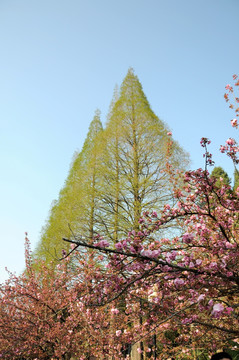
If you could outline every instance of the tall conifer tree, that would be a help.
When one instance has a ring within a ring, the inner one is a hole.
[[[239,186],[239,170],[238,172],[237,168],[235,168],[234,173],[234,181],[233,190],[236,191],[236,190]]]
[[[216,184],[216,185],[220,187],[220,186],[225,185],[230,185],[231,180],[226,172],[222,167],[218,166],[213,168],[211,175],[217,179]]]
[[[73,232],[77,236],[82,235],[88,239],[93,237],[96,224],[98,201],[100,190],[99,163],[100,159],[99,144],[103,128],[101,123],[99,110],[97,110],[93,119],[89,127],[88,133],[81,152],[75,154],[67,179],[64,186],[60,192],[58,200],[54,202],[50,212],[49,217],[43,229],[40,241],[35,251],[35,257],[44,259],[48,262],[53,261],[61,257],[61,250],[67,245],[62,242],[62,237],[71,237]]]
[[[166,173],[161,172],[165,168],[167,155],[168,128],[152,111],[138,79],[130,68],[122,84],[118,98],[113,101],[105,131],[106,143],[103,160],[105,166],[104,177],[104,182],[107,186],[104,192],[104,203],[102,210],[105,228],[108,235],[115,241],[129,230],[139,230],[139,221],[142,211],[152,209],[158,210],[169,197],[169,189]],[[187,156],[175,141],[172,144],[172,161],[176,167],[184,166],[187,161]]]
[[[139,81],[133,70],[129,69],[119,91],[115,89],[105,130],[103,130],[98,109],[90,125],[90,127],[81,152],[75,156],[66,183],[52,209],[48,220],[43,230],[41,239],[36,251],[36,257],[40,256],[51,260],[57,253],[58,257],[63,246],[62,238],[71,236],[70,230],[77,236],[83,237],[89,241],[98,233],[115,242],[126,235],[129,230],[139,230],[139,219],[143,210],[159,210],[170,198],[170,186],[167,173],[163,171],[166,165],[168,145],[167,125],[156,116],[150,106]],[[176,168],[184,167],[188,161],[188,157],[176,142],[172,141],[171,154],[171,162]]]

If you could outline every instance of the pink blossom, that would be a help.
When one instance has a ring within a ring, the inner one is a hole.
[[[197,301],[200,302],[200,301],[204,300],[206,295],[205,294],[201,294],[198,298]]]
[[[180,286],[184,284],[184,280],[182,279],[177,278],[174,280],[174,284],[177,286]]]
[[[209,300],[208,304],[210,307],[213,306],[214,303],[212,299],[210,300]]]
[[[216,262],[211,262],[209,266],[210,269],[217,269],[218,265]]]
[[[207,143],[208,145],[212,142],[207,138],[203,137],[203,139],[202,137],[200,143],[202,147],[206,147]]]
[[[130,246],[130,249],[129,249],[131,253],[136,253],[136,248],[135,250],[134,246]]]
[[[109,247],[109,242],[106,240],[101,240],[101,241],[95,244],[95,246],[102,248]]]
[[[151,250],[144,250],[146,251],[142,251],[141,254],[144,256],[148,257],[152,257],[153,254]]]
[[[231,242],[226,242],[226,244],[225,244],[227,249],[230,249],[234,247],[233,244],[229,243]]]
[[[115,248],[118,250],[122,250],[123,247],[122,243],[119,242],[115,244]]]
[[[182,324],[186,325],[184,324],[188,324],[192,323],[192,318],[184,318],[182,321],[181,320]]]
[[[122,331],[120,330],[116,330],[116,336],[119,337],[121,335]]]
[[[220,303],[218,303],[214,305],[213,308],[212,312],[211,314],[216,317],[219,317],[222,312],[224,309],[224,305]]]
[[[233,119],[232,121],[231,119],[231,123],[232,127],[236,127],[237,129],[238,125],[237,119]]]
[[[117,315],[119,312],[120,311],[116,308],[112,308],[111,311],[111,313]]]
[[[186,232],[183,236],[183,242],[187,243],[188,244],[192,241],[194,237],[193,234],[188,233]]]
[[[153,250],[151,256],[151,257],[155,258],[159,256],[161,252],[159,248],[158,250]]]
[[[175,260],[176,256],[177,256],[177,252],[175,251],[171,251],[173,252],[168,252],[166,255],[166,259],[167,261],[174,260]]]
[[[226,143],[229,145],[235,145],[236,142],[235,141],[233,138],[230,138],[226,140]]]
[[[227,307],[225,310],[226,313],[229,314],[233,311],[235,310],[231,307]]]
[[[226,146],[222,146],[221,144],[220,149],[220,150],[223,154],[227,149],[228,151],[228,147]]]
[[[144,233],[142,231],[138,231],[137,236],[144,236]]]
[[[168,132],[167,134],[168,136],[172,136],[172,132]]]

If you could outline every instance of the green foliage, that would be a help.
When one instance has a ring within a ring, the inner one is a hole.
[[[234,175],[234,183],[233,190],[235,191],[239,186],[239,171],[236,169],[235,168]]]
[[[130,68],[121,86],[119,94],[114,95],[105,131],[105,147],[103,156],[104,170],[104,176],[103,181],[107,186],[104,193],[104,204],[101,210],[104,215],[104,226],[108,236],[115,241],[129,231],[133,229],[137,230],[139,226],[138,221],[143,211],[150,209],[158,210],[165,202],[169,200],[170,190],[167,179],[167,175],[163,170],[166,166],[168,147],[168,138],[167,134],[169,130],[166,124],[159,119],[153,112],[143,91],[140,82]],[[187,160],[187,156],[175,141],[172,144],[172,156],[171,160],[175,167],[182,167],[186,165]]]
[[[56,202],[55,200],[50,211],[49,217],[42,231],[41,239],[35,251],[35,258],[45,259],[48,263],[52,262],[54,267],[55,262],[61,257],[63,248],[67,251],[66,244],[62,242],[62,237],[71,237],[73,232],[77,236],[82,234],[86,237],[92,237],[94,219],[96,215],[97,197],[99,194],[99,169],[100,155],[98,147],[98,137],[103,129],[101,124],[99,111],[97,111],[90,125],[88,133],[81,152],[75,154],[68,176]]]
[[[225,349],[226,352],[230,354],[233,359],[234,360],[239,360],[239,347],[237,342],[232,340],[231,339],[228,343],[228,349]]]
[[[219,187],[223,185],[230,185],[231,181],[228,175],[224,170],[222,167],[218,166],[219,167],[214,167],[214,169],[212,171],[211,175],[217,179],[216,184]]]
[[[175,141],[168,137],[168,126],[154,114],[143,91],[142,86],[131,68],[129,70],[119,90],[115,89],[104,131],[101,123],[99,110],[97,110],[91,124],[81,152],[76,154],[71,166],[68,177],[57,201],[55,201],[46,224],[43,229],[41,239],[35,253],[36,257],[45,259],[49,262],[60,257],[63,246],[62,237],[82,237],[90,241],[98,233],[116,242],[131,230],[136,230],[140,227],[138,222],[142,212],[150,209],[159,210],[171,197],[171,186],[166,172],[164,172],[169,153],[169,141],[171,156],[170,161],[174,167],[183,168],[188,164],[188,156]]]

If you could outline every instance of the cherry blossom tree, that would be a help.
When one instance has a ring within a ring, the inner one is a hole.
[[[141,230],[129,232],[128,237],[116,243],[114,248],[110,247],[106,239],[99,239],[93,244],[89,244],[80,239],[63,239],[68,242],[73,242],[77,247],[94,248],[108,256],[107,271],[100,301],[92,299],[92,306],[105,306],[123,297],[126,306],[135,317],[134,329],[139,341],[144,339],[152,343],[152,335],[156,334],[163,351],[178,353],[178,348],[183,347],[184,351],[191,351],[195,348],[206,347],[213,351],[218,346],[232,346],[238,349],[239,329],[238,317],[239,269],[238,227],[239,211],[239,188],[232,192],[229,184],[216,184],[216,179],[209,174],[208,167],[214,164],[208,148],[210,141],[202,137],[201,144],[205,150],[205,168],[180,173],[168,163],[168,171],[174,184],[174,205],[165,204],[163,212],[157,214],[155,211],[144,212],[139,221]],[[231,138],[220,149],[231,158],[235,165],[239,162],[237,155],[239,148],[235,140]],[[174,223],[174,231],[167,237],[159,237],[160,229]],[[228,85],[229,94],[225,96],[228,101],[230,94],[234,94],[232,87]],[[237,119],[232,119],[232,127],[237,128]],[[235,86],[239,85],[235,75]],[[235,103],[239,103],[239,99],[235,97]],[[237,117],[239,108],[235,108]],[[143,352],[143,345],[138,351]]]
[[[175,189],[175,196],[177,203],[172,207],[166,205],[163,212],[159,215],[154,212],[145,212],[140,220],[141,228],[139,232],[130,232],[127,238],[115,244],[115,249],[108,248],[107,241],[102,240],[94,245],[89,245],[79,240],[73,240],[78,246],[95,247],[101,252],[110,254],[108,268],[111,272],[110,280],[104,282],[105,290],[100,300],[102,306],[109,304],[123,296],[127,306],[134,312],[137,304],[137,313],[134,318],[141,319],[139,338],[146,337],[155,332],[161,343],[173,347],[172,343],[165,337],[165,330],[174,331],[176,345],[192,348],[192,344],[204,347],[220,346],[239,337],[238,308],[239,275],[238,268],[239,253],[238,248],[238,222],[239,202],[238,195],[228,191],[229,187],[225,185],[217,187],[215,178],[211,178],[207,170],[198,169],[184,173],[184,189]],[[154,239],[154,235],[165,225],[176,221],[182,231],[169,238]],[[212,160],[207,151],[208,140],[203,138],[202,145],[206,150],[206,163],[211,164]],[[92,306],[97,305],[93,300]]]
[[[98,359],[105,359],[120,353],[123,359],[122,344],[127,343],[126,338],[130,340],[130,333],[121,334],[120,330],[128,319],[123,312],[118,310],[115,303],[109,306],[95,308],[89,305],[91,299],[100,299],[100,288],[94,286],[94,282],[100,282],[102,277],[102,271],[97,264],[98,260],[91,252],[90,259],[85,255],[84,259],[74,257],[74,263],[68,258],[61,262],[55,270],[51,269],[43,262],[37,264],[38,271],[32,262],[28,239],[26,236],[26,270],[20,277],[11,274],[7,282],[0,287],[0,358],[5,360],[10,359],[93,359],[96,353]],[[122,327],[118,327],[119,321]]]

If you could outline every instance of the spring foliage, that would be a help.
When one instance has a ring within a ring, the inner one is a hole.
[[[66,182],[51,210],[49,217],[42,231],[41,239],[35,252],[35,257],[44,259],[49,263],[61,257],[62,243],[62,237],[69,237],[72,232],[77,236],[83,236],[91,241],[99,234],[108,238],[113,244],[126,235],[129,230],[139,230],[138,221],[142,212],[148,209],[158,210],[172,198],[172,187],[168,175],[164,170],[166,166],[168,154],[168,128],[152,111],[138,79],[131,68],[122,83],[119,93],[115,91],[104,131],[101,122],[98,109],[91,123],[83,148],[80,153],[76,154],[71,166]],[[171,160],[175,168],[184,168],[188,162],[188,156],[175,141],[172,141],[171,150]]]

